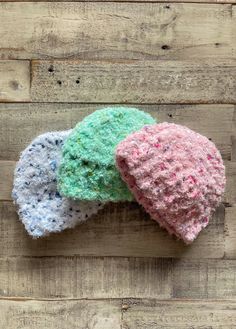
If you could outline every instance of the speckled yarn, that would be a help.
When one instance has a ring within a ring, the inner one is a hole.
[[[22,153],[19,161],[16,166],[12,196],[15,202],[18,206],[18,210],[19,216],[29,234],[34,237],[41,237],[53,232],[58,232],[68,228],[72,228],[77,224],[86,220],[93,214],[97,213],[98,210],[104,206],[98,202],[85,202],[75,201],[62,197],[57,190],[56,173],[61,157],[61,149],[64,141],[71,131],[65,131],[63,132],[54,132],[41,135],[34,140]]]
[[[72,133],[66,141],[63,148],[63,157],[59,171],[59,175],[58,179],[60,192],[65,196],[83,200],[118,201],[132,200],[133,197],[126,185],[122,180],[115,164],[114,152],[116,145],[130,133],[138,130],[146,124],[154,124],[155,120],[148,114],[134,108],[116,107],[111,107],[96,111],[87,117],[75,127]]]
[[[116,150],[116,157],[117,165],[121,173],[122,177],[134,194],[137,200],[146,210],[154,220],[155,220],[171,234],[175,234],[178,238],[183,239],[186,244],[191,243],[197,236],[202,229],[206,227],[213,212],[220,202],[225,186],[225,170],[221,156],[214,144],[205,137],[185,127],[179,125],[166,123],[162,123],[146,127],[137,132],[130,135],[123,141],[118,146]]]

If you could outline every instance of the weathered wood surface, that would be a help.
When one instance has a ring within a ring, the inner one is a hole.
[[[231,299],[236,300],[236,274],[236,260],[212,260],[202,259],[190,260],[149,258],[89,257],[60,257],[13,257],[0,259],[0,298],[7,297],[46,299],[58,299],[62,298],[79,299],[135,298],[180,299]]]
[[[226,248],[225,255],[228,258],[236,259],[236,206],[232,207],[226,208],[225,219],[225,232],[226,236],[225,245],[225,250]]]
[[[229,206],[236,205],[236,162],[227,161],[229,162],[226,163],[226,187],[225,196],[224,200]]]
[[[68,256],[70,257],[10,258],[0,259],[0,279],[1,285],[0,294],[0,298],[10,296],[14,297],[45,298],[53,299],[58,298],[91,298],[95,299],[104,298],[143,297],[170,298],[172,294],[172,261],[168,259],[164,260],[157,259],[131,258],[114,258],[106,257],[102,258],[86,257],[81,258]],[[227,282],[229,288],[235,283],[232,279]],[[221,296],[222,292],[220,290],[218,296]],[[224,271],[227,277],[227,270]],[[231,267],[234,268],[233,262]],[[228,268],[231,268],[230,263]]]
[[[14,329],[23,327],[25,329],[52,329],[56,328],[65,329],[69,327],[73,329],[108,329],[112,328],[117,329],[182,329],[189,329],[191,324],[194,329],[210,328],[219,329],[233,329],[236,319],[236,303],[233,301],[224,301],[220,302],[210,301],[197,301],[193,302],[171,301],[172,302],[152,300],[136,300],[132,301],[128,300],[107,301],[101,300],[81,300],[73,301],[69,300],[59,301],[39,301],[29,300],[24,301],[2,300],[0,303],[0,310],[1,320],[4,328]]]
[[[76,329],[121,329],[121,301],[88,301],[84,300],[70,301],[14,301],[0,300],[0,312],[1,322],[0,327],[10,329],[22,328],[27,329],[69,329],[67,328]]]
[[[183,103],[236,103],[236,61],[198,61],[194,60],[182,61],[124,61],[120,62],[114,61],[40,61],[32,60],[32,72],[31,99],[35,102],[72,102],[97,103],[101,102],[110,103]],[[53,72],[49,71],[53,68]]]
[[[35,240],[28,236],[23,226],[18,219],[15,208],[11,202],[0,202],[0,248],[2,256],[50,256],[63,255],[68,256],[72,255],[89,256],[122,256],[145,257],[207,258],[222,258],[224,254],[224,206],[219,207],[208,227],[201,233],[196,241],[192,245],[187,246],[182,242],[170,237],[165,230],[160,229],[159,225],[154,221],[135,203],[112,204],[108,205],[95,216],[83,224],[72,230],[67,230],[59,234],[54,234],[47,238]]]
[[[0,61],[0,71],[1,75],[0,84],[0,101],[7,101],[60,102],[107,103],[229,103],[236,103],[235,91],[236,87],[236,61],[198,61],[194,60],[188,61],[139,61],[134,60],[116,61],[73,61],[69,60],[51,61],[39,61],[33,60],[30,70],[29,61]]]
[[[235,22],[235,8],[229,4],[225,5],[169,3],[122,3],[106,2],[102,4],[94,2],[76,2],[72,3],[54,2],[25,2],[7,3],[1,2],[0,7],[0,30],[2,34],[0,50],[0,59],[27,59],[64,58],[97,59],[169,59],[179,60],[188,59],[218,58],[230,59],[234,58],[236,53]],[[12,20],[13,24],[9,24]]]
[[[98,109],[110,105],[94,104],[73,104],[69,103],[65,104],[16,104],[0,104],[0,160],[17,160],[21,151],[38,135],[47,131],[66,130],[73,127],[87,115]],[[225,160],[230,160],[232,148],[232,136],[236,134],[236,129],[233,125],[233,119],[236,114],[235,105],[218,105],[214,104],[208,105],[151,105],[137,104],[136,107],[148,112],[160,122],[165,121],[172,122],[184,125],[200,133],[205,135],[213,141],[220,150],[222,155]]]
[[[0,102],[11,101],[30,101],[30,66],[29,61],[0,61]],[[0,32],[2,32],[1,29],[0,27]],[[1,3],[0,6],[1,8]]]
[[[13,180],[14,171],[16,163],[17,162],[11,161],[0,161],[0,200],[7,200],[11,199],[11,195]]]
[[[235,328],[236,318],[236,302],[227,302],[223,301],[219,302],[207,302],[203,301],[195,302],[182,302],[184,301],[167,302],[152,300],[154,301],[138,301],[127,302],[127,310],[123,315],[123,329],[188,329],[192,328],[197,329],[206,329],[210,328],[219,329],[231,329]]]

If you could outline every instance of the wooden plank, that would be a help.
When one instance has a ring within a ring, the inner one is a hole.
[[[234,58],[236,50],[236,41],[233,32],[234,21],[233,16],[234,10],[230,4],[223,5],[168,3],[115,3],[77,2],[65,3],[61,2],[34,2],[30,3],[24,2],[0,3],[0,29],[5,38],[1,38],[0,59],[23,59],[68,58],[91,59],[106,59],[110,58],[123,59],[169,59],[180,60],[194,58],[220,58],[229,59]],[[8,24],[11,20],[15,24]]]
[[[26,329],[42,329],[46,327],[49,329],[56,328],[61,329],[74,328],[82,329],[86,328],[91,329],[108,329],[112,328],[116,329],[120,328],[129,329],[169,329],[174,328],[189,329],[191,325],[195,329],[209,328],[220,329],[233,329],[236,318],[236,303],[232,301],[185,301],[129,300],[123,300],[122,305],[120,300],[115,301],[103,300],[54,301],[23,301],[1,300],[0,307],[1,320],[4,328],[14,329],[20,326]]]
[[[126,61],[122,62],[100,61],[38,61],[34,60],[32,63],[32,74],[31,97],[34,102],[72,102],[97,103],[101,102],[108,103],[191,103],[236,103],[236,61],[225,62],[213,61],[196,61],[192,60],[184,61]],[[53,65],[54,72],[49,72],[51,65]]]
[[[0,160],[17,160],[21,151],[30,143],[33,138],[42,133],[49,131],[69,129],[86,116],[96,110],[109,105],[97,104],[35,104],[0,104]],[[149,113],[159,121],[167,121],[185,125],[198,132],[205,135],[213,141],[220,150],[222,155],[225,160],[230,160],[232,144],[231,137],[233,135],[232,128],[232,122],[234,115],[234,105],[149,105],[137,104],[135,106]]]
[[[188,329],[192,328],[197,329],[209,328],[220,329],[231,329],[235,328],[236,318],[236,302],[228,301],[222,301],[218,302],[214,301],[198,301],[194,302],[190,301],[168,301],[146,300],[138,301],[128,301],[125,306],[127,310],[123,312],[123,321],[125,329]]]
[[[68,256],[72,255],[89,256],[117,256],[150,257],[203,258],[222,258],[224,254],[224,206],[219,207],[208,227],[201,233],[196,241],[192,245],[188,246],[168,235],[166,231],[161,229],[157,223],[149,218],[149,216],[135,203],[109,204],[101,211],[87,222],[72,230],[67,230],[60,234],[55,234],[47,238],[35,240],[29,237],[18,219],[14,206],[9,202],[0,202],[0,248],[2,257],[7,256],[50,256],[61,255]]]
[[[14,329],[18,328],[31,329],[69,329],[67,328],[76,329],[121,329],[121,301],[88,301],[84,300],[72,301],[14,301],[0,300],[1,328]]]
[[[225,225],[225,256],[228,258],[235,259],[236,257],[236,206],[232,207],[230,207],[226,208]]]
[[[0,200],[7,200],[11,199],[11,195],[13,179],[15,164],[17,164],[13,161],[0,161]]]
[[[172,260],[168,259],[153,259],[149,260],[144,258],[116,258],[107,257],[103,258],[85,257],[51,257],[29,258],[18,258],[0,259],[0,280],[1,284],[0,293],[0,297],[15,297],[38,298],[83,298],[98,299],[102,298],[145,297],[149,296],[164,299],[172,297]],[[228,288],[233,284],[232,279],[228,283]]]
[[[236,260],[191,260],[148,258],[103,257],[103,258],[68,256],[70,257],[13,257],[0,259],[0,298],[4,297],[48,299],[69,298],[83,299],[120,298],[147,298],[168,299],[173,298],[196,299],[236,299]]]
[[[195,261],[183,260],[179,261],[175,259],[173,261],[173,295],[175,298],[194,299],[232,299],[236,300],[236,280],[235,271],[236,262],[231,260],[193,260]]]
[[[225,161],[226,167],[226,185],[225,198],[225,202],[232,206],[232,205],[236,205],[236,162],[227,161],[226,163]]]
[[[0,61],[0,102],[19,101],[30,101],[30,95],[29,91],[30,87],[30,68],[29,61]],[[1,38],[1,41],[5,39]],[[1,3],[0,6],[1,8]]]

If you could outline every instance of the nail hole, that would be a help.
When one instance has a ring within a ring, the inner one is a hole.
[[[167,45],[163,45],[161,48],[164,50],[167,50],[171,48]]]
[[[168,115],[171,119],[173,117],[172,114],[168,114]]]
[[[62,83],[61,79],[60,81],[59,79],[57,82],[58,85],[61,85]]]
[[[12,82],[11,80],[9,84],[12,89],[15,90],[19,89],[19,85],[18,81],[14,80]]]
[[[215,42],[215,46],[219,46],[221,44],[217,42],[216,44]]]
[[[207,138],[211,141],[212,141],[212,138]]]
[[[79,78],[76,80],[76,84],[79,84],[80,82],[80,78]]]
[[[50,65],[49,69],[48,67],[48,72],[52,72],[50,73],[54,72],[54,68],[53,65]]]
[[[168,5],[165,6],[166,9],[170,9],[170,6]]]

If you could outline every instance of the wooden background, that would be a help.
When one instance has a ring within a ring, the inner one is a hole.
[[[225,329],[236,328],[236,70],[236,4],[234,0],[202,0],[179,2],[134,1],[75,2],[0,2],[0,329]],[[227,170],[227,186],[224,201],[217,211],[209,226],[192,245],[187,247],[169,236],[134,203],[109,205],[91,220],[73,230],[68,230],[45,239],[33,240],[28,236],[18,218],[10,196],[14,167],[20,152],[38,134],[48,131],[69,129],[88,114],[106,104],[121,104],[134,105],[149,112],[160,120],[183,124],[205,135],[216,143],[222,154]]]

